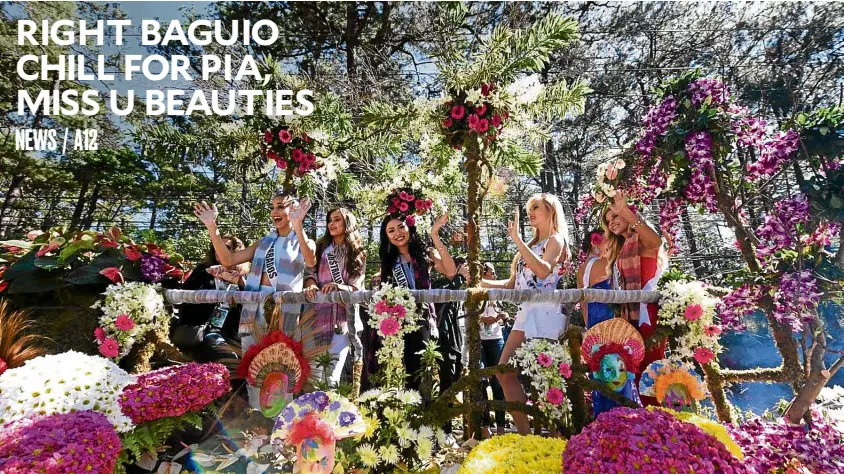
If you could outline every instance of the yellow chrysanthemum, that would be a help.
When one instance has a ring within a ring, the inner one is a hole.
[[[375,433],[379,425],[376,418],[365,417],[364,419],[366,426],[365,431],[363,437],[365,439],[370,439]]]
[[[669,413],[679,420],[696,426],[705,432],[713,436],[719,441],[739,460],[744,460],[744,455],[741,449],[729,434],[724,426],[719,423],[691,412],[679,412],[663,407],[648,407],[648,410],[652,411],[656,408]]]
[[[560,473],[562,461],[561,457],[567,443],[566,439],[552,438],[544,438],[533,435],[524,436],[515,434],[508,434],[488,439],[480,443],[471,451],[457,474],[499,474],[503,472],[515,474],[527,474]]]

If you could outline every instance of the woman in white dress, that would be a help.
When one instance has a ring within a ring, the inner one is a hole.
[[[511,266],[511,277],[506,280],[483,280],[483,286],[487,288],[526,289],[556,289],[559,281],[565,272],[565,263],[570,256],[568,245],[569,235],[561,203],[556,196],[542,192],[529,198],[526,208],[534,237],[526,244],[519,235],[519,212],[517,208],[513,221],[508,221],[508,232],[518,249]],[[512,331],[504,347],[499,364],[507,364],[513,353],[526,339],[541,338],[557,340],[567,327],[568,319],[561,304],[549,302],[521,303]],[[526,402],[526,395],[515,373],[497,374],[507,401]],[[530,431],[530,424],[526,415],[519,412],[512,412],[518,433],[527,435]]]

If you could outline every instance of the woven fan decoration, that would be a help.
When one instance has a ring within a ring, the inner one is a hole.
[[[246,378],[247,382],[259,390],[261,409],[265,416],[274,417],[292,400],[293,396],[302,390],[310,374],[310,366],[303,352],[302,344],[288,336],[280,329],[265,336],[257,343],[249,347],[238,367],[237,373],[239,377]]]
[[[696,411],[696,403],[707,397],[707,391],[703,379],[694,371],[692,367],[679,361],[670,359],[662,359],[652,363],[643,371],[639,386],[640,391],[642,395],[655,397],[665,407],[680,411]]]
[[[619,348],[624,352],[623,356],[628,362],[628,367],[632,369],[638,366],[644,358],[645,350],[644,342],[638,331],[628,322],[620,318],[615,318],[598,324],[587,331],[581,347],[583,358],[590,367],[590,370],[595,371],[595,367],[600,365],[600,359],[608,353],[617,353]],[[610,348],[617,348],[611,351]]]

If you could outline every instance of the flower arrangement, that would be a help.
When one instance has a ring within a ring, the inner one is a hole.
[[[87,472],[97,474],[110,474],[114,471],[121,447],[120,438],[108,419],[101,413],[89,410],[84,410],[67,413],[59,413],[20,419],[5,426],[0,431],[0,472],[7,474],[27,474],[35,472],[53,474],[76,472]]]
[[[500,436],[496,436],[483,441],[474,447],[460,467],[458,474],[494,474],[501,473],[524,474],[560,474],[560,454],[565,450],[567,441],[559,438],[545,438],[534,435],[507,434]]]
[[[263,153],[268,160],[274,161],[279,169],[285,170],[290,175],[300,177],[312,171],[321,168],[322,164],[311,150],[313,139],[307,133],[294,131],[286,125],[266,130],[263,135]]]
[[[626,166],[624,159],[614,159],[601,164],[597,167],[596,174],[596,183],[591,191],[591,195],[595,202],[602,204],[610,202],[617,192],[617,187],[621,176],[621,172]]]
[[[648,407],[648,411],[661,410],[673,416],[683,422],[692,424],[714,437],[724,445],[730,453],[731,453],[739,460],[744,460],[744,454],[739,446],[730,434],[725,426],[717,422],[690,412],[681,412],[662,407]]]
[[[513,366],[520,369],[521,373],[530,379],[531,387],[531,397],[540,409],[544,413],[551,419],[559,419],[571,411],[571,405],[566,396],[566,380],[572,376],[571,366],[572,362],[567,350],[557,342],[543,339],[531,339],[523,343],[515,352],[510,361]]]
[[[602,474],[612,472],[654,472],[747,474],[751,472],[718,440],[692,424],[681,422],[673,416],[660,410],[632,409],[621,407],[603,413],[580,433],[569,440],[563,455],[563,472],[586,474]]]
[[[190,363],[185,365],[168,367],[139,375],[135,382],[125,387],[119,397],[119,404],[124,414],[132,419],[134,423],[138,424],[166,417],[177,417],[187,413],[201,410],[230,390],[229,371],[224,365],[216,363]]]
[[[502,95],[495,83],[482,84],[479,90],[457,92],[438,109],[439,122],[441,131],[449,145],[460,150],[466,138],[474,136],[480,137],[488,142],[493,142],[501,132],[505,123],[509,118],[509,113],[502,99]]]
[[[92,231],[71,231],[63,227],[54,227],[47,232],[33,231],[27,234],[28,241],[17,240],[0,242],[3,259],[12,263],[2,274],[1,291],[8,286],[11,293],[30,293],[39,291],[37,287],[41,280],[50,280],[49,288],[53,289],[65,286],[84,285],[99,285],[129,281],[159,282],[165,280],[181,282],[186,276],[187,264],[179,254],[170,255],[154,243],[136,243],[116,227],[104,233]]]
[[[660,325],[675,328],[679,333],[675,339],[676,345],[674,353],[681,359],[690,361],[694,360],[703,365],[710,363],[721,350],[719,338],[723,328],[715,317],[715,309],[720,300],[710,295],[705,284],[698,281],[690,281],[674,280],[666,283],[660,289],[661,296],[658,317]]]
[[[393,190],[387,197],[387,214],[394,218],[400,219],[404,219],[409,228],[416,226],[415,217],[423,215],[432,208],[433,202],[425,197],[422,191],[408,187],[404,187]]]
[[[374,294],[369,306],[371,328],[377,328],[378,335],[383,338],[383,345],[377,352],[378,359],[384,370],[385,379],[384,386],[388,388],[401,387],[404,383],[405,371],[403,363],[404,341],[403,337],[419,328],[419,316],[416,303],[407,288],[384,283]]]
[[[164,330],[168,327],[170,317],[165,309],[159,285],[136,282],[128,282],[109,286],[104,293],[104,298],[96,302],[91,308],[102,310],[102,314],[99,319],[99,326],[95,331],[94,336],[99,346],[99,351],[103,356],[117,360],[126,356],[134,344],[145,336],[148,332]]]
[[[653,362],[643,371],[639,384],[640,395],[655,397],[664,406],[675,410],[684,411],[689,410],[693,412],[697,410],[697,403],[707,397],[707,390],[702,378],[696,373],[691,365],[675,359],[664,359]]]
[[[439,428],[436,432],[430,427],[422,424],[421,406],[422,402],[421,395],[415,390],[389,389],[374,389],[364,392],[355,400],[366,427],[362,442],[337,444],[343,451],[342,463],[346,473],[357,468],[367,472],[392,472],[398,468],[412,472],[418,470],[429,464],[433,458],[435,440],[444,441],[445,435]]]
[[[133,428],[132,420],[123,413],[119,401],[119,397],[124,388],[136,380],[130,375],[108,359],[70,351],[61,354],[40,356],[30,360],[22,367],[7,370],[0,378],[0,425],[38,415],[64,414],[88,410],[93,410],[104,414],[118,432],[127,432]]]
[[[730,428],[731,433],[745,454],[745,462],[754,473],[766,474],[782,469],[795,459],[802,463],[804,469],[813,474],[828,474],[844,472],[844,433],[831,424],[816,410],[812,410],[812,425],[809,429],[800,425],[791,425],[781,418],[772,422],[757,418],[751,419],[734,428]]]

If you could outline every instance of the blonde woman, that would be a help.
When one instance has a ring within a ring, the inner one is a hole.
[[[519,212],[517,208],[513,220],[508,222],[508,232],[518,249],[511,266],[510,278],[506,280],[483,280],[482,285],[487,288],[528,289],[556,289],[559,280],[565,273],[565,262],[570,258],[568,229],[560,200],[554,195],[544,193],[534,195],[528,200],[526,208],[530,224],[533,230],[533,238],[526,244],[519,235]],[[531,302],[521,304],[512,330],[503,350],[499,364],[507,364],[511,356],[525,340],[535,338],[557,339],[567,327],[568,317],[562,310],[562,305],[550,302]],[[527,397],[515,373],[497,374],[507,400],[525,402]],[[513,412],[514,421],[519,434],[529,434],[530,424],[526,414]]]

